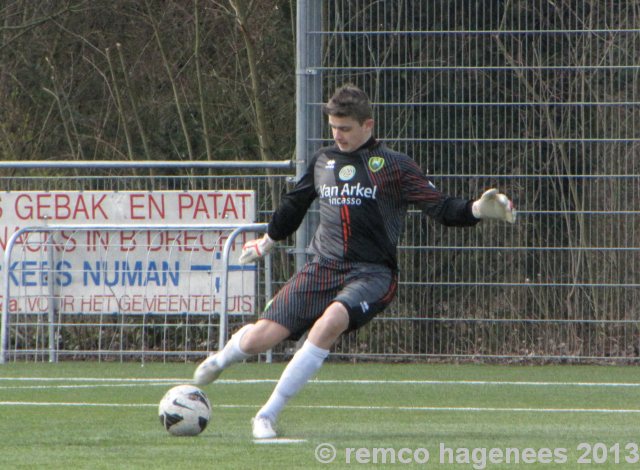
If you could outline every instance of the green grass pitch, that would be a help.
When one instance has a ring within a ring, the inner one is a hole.
[[[268,397],[283,368],[282,364],[240,364],[224,372],[221,381],[203,388],[213,404],[213,416],[208,428],[198,437],[173,437],[161,428],[157,415],[157,404],[167,389],[176,384],[188,382],[196,365],[187,364],[61,362],[57,364],[37,363],[12,363],[0,365],[0,467],[10,469],[82,469],[203,469],[376,468],[380,467],[485,469],[524,468],[639,468],[640,368],[628,366],[534,366],[379,364],[326,364],[317,377],[286,407],[277,426],[283,440],[256,444],[251,437],[250,419]]]

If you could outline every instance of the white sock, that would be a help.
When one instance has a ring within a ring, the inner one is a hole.
[[[234,363],[244,360],[251,356],[251,355],[244,352],[240,347],[240,342],[242,338],[249,330],[253,328],[254,324],[248,324],[244,326],[233,335],[226,344],[223,349],[216,354],[216,361],[219,367],[223,369],[226,368]]]
[[[269,418],[273,422],[277,421],[278,416],[290,398],[296,395],[302,388],[320,368],[330,351],[318,347],[314,345],[307,339],[302,347],[298,350],[283,372],[272,394],[266,404],[258,411],[257,416],[263,416]]]

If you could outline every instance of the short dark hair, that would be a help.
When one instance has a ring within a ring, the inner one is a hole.
[[[346,84],[337,89],[327,103],[323,107],[323,112],[329,116],[346,117],[350,117],[355,119],[361,124],[367,120],[372,118],[372,111],[369,99],[366,93],[356,86],[352,84]]]

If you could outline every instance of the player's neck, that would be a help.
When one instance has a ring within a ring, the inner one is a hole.
[[[364,141],[361,145],[354,150],[349,152],[344,152],[350,154],[358,152],[364,149],[367,149],[372,147],[376,145],[377,143],[377,139],[371,135],[368,139]]]
[[[376,145],[377,143],[377,139],[372,135],[357,149],[360,150],[370,148]]]

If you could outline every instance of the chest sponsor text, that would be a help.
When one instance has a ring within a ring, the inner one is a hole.
[[[320,198],[329,200],[328,202],[332,205],[361,205],[363,199],[370,199],[375,200],[376,198],[378,187],[376,186],[371,187],[365,186],[360,183],[352,184],[346,183],[341,186],[330,186],[323,183],[318,189]]]

